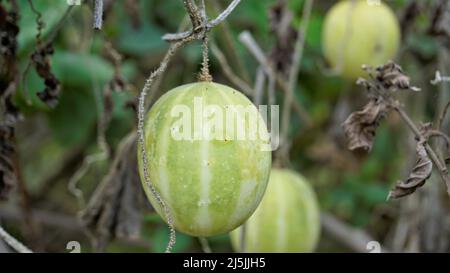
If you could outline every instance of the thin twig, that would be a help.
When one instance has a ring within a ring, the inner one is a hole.
[[[245,223],[241,226],[240,235],[240,251],[241,253],[245,253],[246,251],[246,237],[247,227],[247,223]]]
[[[234,42],[233,34],[231,31],[229,23],[227,21],[223,21],[222,24],[218,25],[219,33],[221,33],[220,37],[224,41],[220,44],[225,48],[224,52],[228,55],[230,59],[234,61],[234,63],[230,63],[236,65],[238,71],[234,74],[238,74],[246,83],[251,83],[250,76],[244,64],[243,58],[240,57],[238,51]],[[212,5],[214,9],[218,14],[221,9],[218,1],[212,1]],[[232,65],[229,67],[233,67]]]
[[[289,129],[291,113],[291,107],[294,96],[295,87],[297,82],[300,70],[301,63],[303,55],[308,25],[309,25],[310,16],[314,0],[307,0],[304,4],[302,18],[298,31],[297,30],[298,35],[295,46],[293,57],[293,63],[289,72],[288,85],[288,89],[285,96],[281,127],[281,139],[283,147],[280,150],[281,156],[285,162],[288,160],[289,142],[287,141]]]
[[[286,93],[288,92],[288,87],[283,77],[277,73],[273,67],[268,61],[266,57],[263,52],[259,46],[255,41],[249,31],[244,31],[239,35],[239,39],[246,47],[256,60],[260,63],[266,74],[268,76],[272,75],[276,81],[276,82],[283,92]],[[292,104],[293,108],[297,113],[299,117],[305,124],[308,128],[311,124],[311,119],[308,114],[304,109],[297,101],[293,101]]]
[[[258,106],[262,103],[263,97],[263,92],[266,80],[266,76],[262,68],[260,66],[257,70],[255,82],[254,86],[254,95],[253,100],[255,105]]]
[[[202,20],[200,16],[199,11],[196,5],[193,0],[183,0],[183,3],[189,16],[191,20],[192,25],[194,29],[201,26],[202,22]]]
[[[447,113],[450,107],[450,101],[448,101],[444,107],[442,112],[439,118],[438,123],[438,127],[436,128],[440,129],[442,128],[444,120],[445,120]]]
[[[32,104],[32,102],[28,90],[26,80],[30,69],[32,64],[31,60],[32,52],[28,58],[28,62],[24,70],[24,71],[21,75],[22,93],[28,106]],[[69,6],[66,10],[63,15],[59,20],[55,27],[53,28],[48,36],[46,43],[45,42],[43,46],[53,43],[53,42],[63,25],[68,16],[72,10],[73,6]],[[38,47],[42,46],[41,35],[41,31],[38,26],[38,34],[36,35],[37,45],[38,48],[33,52],[35,52],[41,48]],[[30,0],[30,5],[37,16],[37,20],[38,24],[43,24],[40,19],[41,15],[34,7]]]
[[[0,238],[1,238],[11,247],[15,250],[20,253],[32,253],[32,251],[16,239],[8,233],[0,226]]]
[[[210,29],[217,25],[228,17],[237,5],[239,4],[241,0],[233,0],[233,1],[216,19],[209,21],[205,26],[199,25],[201,26],[195,26],[194,24],[194,28],[188,31],[180,33],[171,34],[167,34],[162,37],[163,40],[168,41],[179,41],[185,39],[194,33],[201,31],[204,28]]]
[[[48,36],[47,40],[47,44],[52,43],[56,37],[59,32],[59,31],[63,26],[65,22],[65,21],[68,17],[74,6],[69,6],[64,13],[56,25]]]
[[[93,25],[94,29],[98,29],[99,31],[102,27],[103,21],[103,0],[95,0],[94,13],[94,21]]]
[[[138,146],[141,152],[144,179],[145,183],[149,188],[152,194],[155,198],[163,210],[168,224],[170,233],[170,237],[169,242],[166,248],[166,252],[170,252],[172,248],[176,241],[176,235],[171,214],[166,204],[150,180],[149,172],[147,166],[147,154],[145,146],[144,126],[145,104],[145,100],[148,92],[153,82],[159,75],[163,74],[166,69],[171,58],[176,52],[180,48],[186,43],[184,40],[172,44],[163,59],[160,65],[149,77],[146,81],[143,89],[140,94],[139,98],[138,109]]]

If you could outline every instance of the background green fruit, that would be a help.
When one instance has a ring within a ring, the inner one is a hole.
[[[395,56],[399,46],[401,34],[399,24],[395,15],[388,6],[382,3],[379,5],[369,4],[369,2],[364,0],[358,0],[354,1],[346,0],[336,4],[330,9],[325,18],[322,36],[322,45],[325,57],[333,68],[339,71],[342,76],[350,79],[354,79],[365,74],[361,67],[364,64],[374,66],[382,65]]]
[[[320,233],[320,213],[318,204],[315,193],[306,180],[300,175],[292,171],[283,169],[272,169],[267,190],[259,207],[246,223],[245,233],[245,252],[310,252],[314,250],[318,241]],[[240,246],[242,231],[242,226],[231,233],[231,240],[234,251],[241,251]]]
[[[262,145],[269,142],[258,137],[255,141],[248,138],[244,140],[231,139],[217,140],[177,140],[172,137],[171,130],[181,130],[177,124],[180,119],[171,112],[174,106],[185,104],[192,113],[199,109],[194,109],[194,98],[202,99],[204,105],[216,105],[220,110],[225,111],[232,105],[251,106],[249,115],[241,115],[235,116],[239,122],[245,119],[247,133],[249,129],[249,116],[253,117],[263,125],[263,130],[267,135],[267,129],[262,117],[255,106],[241,93],[229,87],[215,83],[201,82],[181,86],[168,92],[159,99],[147,115],[145,127],[145,142],[148,159],[148,166],[150,178],[155,187],[167,204],[173,217],[175,228],[179,231],[196,236],[208,236],[228,232],[240,225],[252,214],[260,202],[266,188],[271,166],[271,151],[262,151]],[[145,183],[142,171],[141,157],[139,152],[139,168],[142,182],[148,198],[159,214],[164,218],[164,214]],[[225,114],[221,122],[225,123]],[[193,125],[192,131],[196,130]]]

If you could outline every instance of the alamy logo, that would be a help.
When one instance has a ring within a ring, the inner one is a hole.
[[[202,97],[194,97],[192,107],[184,104],[175,105],[171,110],[170,116],[175,119],[171,126],[171,137],[177,141],[217,140],[222,141],[248,141],[259,140],[262,142],[260,149],[264,151],[272,151],[277,149],[279,144],[279,105],[273,105],[269,107],[262,104],[258,109],[253,105],[226,105],[225,107],[213,104],[205,104]],[[269,133],[266,126],[269,113],[270,109],[270,126],[271,132]]]

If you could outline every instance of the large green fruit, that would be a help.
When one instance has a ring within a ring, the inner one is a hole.
[[[361,68],[363,64],[374,66],[382,65],[395,56],[399,46],[400,40],[400,29],[398,21],[395,15],[388,6],[380,2],[380,4],[370,4],[370,1],[362,0],[345,0],[337,3],[330,9],[325,18],[322,36],[322,45],[324,54],[331,66],[343,76],[350,79],[354,79],[365,74]]]
[[[306,180],[300,175],[292,171],[283,169],[272,169],[267,190],[260,205],[255,212],[245,224],[245,250],[242,252],[312,252],[315,248],[319,238],[320,232],[320,213],[318,204],[315,193]],[[231,232],[231,240],[234,251],[241,251],[240,247],[242,233],[244,229],[241,227]]]
[[[239,226],[252,214],[259,204],[266,188],[271,166],[271,153],[266,146],[269,142],[267,128],[263,119],[257,108],[241,93],[227,86],[208,82],[202,82],[180,86],[164,94],[155,104],[145,118],[145,143],[150,180],[167,205],[173,218],[175,228],[179,231],[195,236],[209,236],[228,232]],[[146,184],[144,178],[140,151],[138,151],[139,169],[142,182],[148,198],[159,214],[166,220],[163,211]],[[236,114],[231,118],[227,115],[233,107],[248,109],[245,113]],[[243,125],[246,135],[239,137],[239,132],[233,135],[233,129],[238,131],[237,124]],[[249,137],[257,123],[262,134],[257,134],[255,138]],[[206,122],[215,121],[216,127],[206,126]]]

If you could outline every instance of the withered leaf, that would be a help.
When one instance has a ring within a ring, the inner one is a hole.
[[[269,23],[270,31],[275,35],[275,47],[271,50],[269,58],[277,70],[282,74],[287,74],[292,64],[294,51],[294,46],[298,35],[296,30],[292,26],[293,14],[287,6],[286,1],[280,0],[269,9]]]
[[[393,190],[391,190],[388,196],[388,199],[394,199],[403,197],[409,195],[413,193],[420,187],[424,185],[426,181],[431,175],[433,166],[431,161],[426,151],[425,145],[425,141],[419,141],[416,148],[417,159],[416,163],[413,169],[408,178],[404,181],[398,181]]]
[[[376,129],[378,128],[380,120],[385,117],[388,111],[388,107],[386,103],[381,100],[377,100],[373,99],[365,106],[363,110],[352,113],[343,124],[344,129],[346,137],[348,141],[348,148],[351,150],[362,149],[368,151],[370,151],[372,147],[374,138],[376,134]]]

